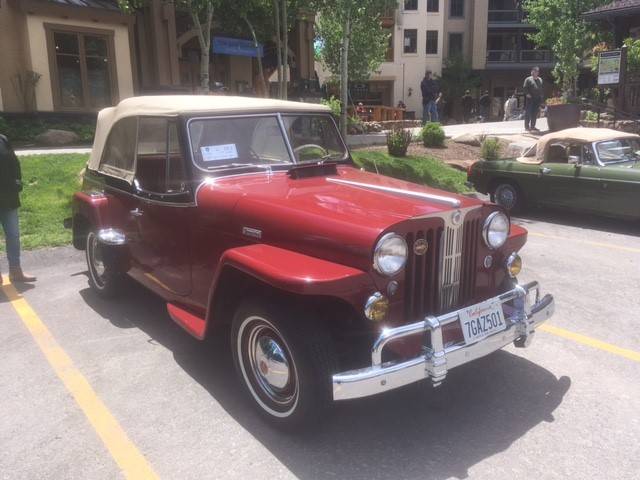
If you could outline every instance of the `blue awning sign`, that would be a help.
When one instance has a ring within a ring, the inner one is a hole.
[[[258,44],[257,48],[251,40],[222,37],[213,37],[212,48],[212,53],[237,56],[256,57],[262,57],[264,56],[262,44]]]

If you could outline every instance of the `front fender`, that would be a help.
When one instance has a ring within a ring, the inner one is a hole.
[[[335,296],[349,301],[359,297],[368,289],[376,288],[368,273],[358,269],[309,256],[277,247],[263,244],[245,246],[229,249],[223,255],[219,264],[214,283],[214,289],[221,272],[226,266],[231,266],[275,288],[292,293],[302,295]]]

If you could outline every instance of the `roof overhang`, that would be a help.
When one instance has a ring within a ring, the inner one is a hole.
[[[18,4],[22,12],[26,14],[52,16],[72,19],[105,23],[133,25],[135,22],[135,16],[122,12],[109,9],[81,6],[66,5],[44,0],[21,0]]]

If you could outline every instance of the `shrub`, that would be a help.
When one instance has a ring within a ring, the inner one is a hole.
[[[443,129],[439,123],[435,122],[429,122],[422,128],[421,135],[423,142],[424,146],[429,147],[440,147],[444,145],[445,137],[445,133]]]
[[[340,117],[341,113],[341,101],[337,98],[334,96],[329,97],[331,98],[321,100],[321,104],[327,106],[331,109],[332,113],[335,117]]]
[[[482,142],[480,155],[482,159],[489,160],[496,160],[500,158],[500,154],[502,149],[502,145],[498,138],[487,138]]]
[[[593,111],[586,111],[585,114],[585,120],[591,122],[596,122],[598,119],[598,113]]]
[[[402,157],[406,156],[407,150],[412,140],[412,135],[411,130],[398,128],[390,131],[386,134],[388,153],[391,155],[397,157]]]
[[[365,133],[365,127],[363,122],[360,118],[356,117],[349,116],[347,119],[347,129],[349,134],[361,134]]]

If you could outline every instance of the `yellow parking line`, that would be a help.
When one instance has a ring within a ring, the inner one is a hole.
[[[635,253],[640,253],[640,248],[628,247],[613,244],[598,242],[589,241],[569,238],[561,237],[533,232],[529,232],[529,236],[552,239],[567,242],[576,242],[581,243],[587,245],[617,250]]]
[[[574,341],[581,344],[605,351],[609,353],[623,357],[633,361],[640,362],[640,353],[632,350],[626,349],[580,334],[576,333],[548,324],[544,324],[539,327],[539,330]]]
[[[81,373],[75,366],[70,358],[57,342],[46,326],[40,319],[24,298],[17,291],[13,285],[5,283],[1,288],[4,293],[52,367],[69,392],[74,398],[122,471],[126,478],[135,479],[157,479],[157,476],[145,458],[139,451]]]

